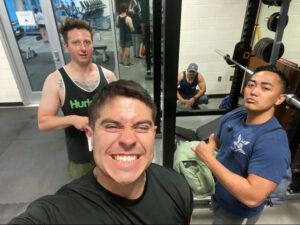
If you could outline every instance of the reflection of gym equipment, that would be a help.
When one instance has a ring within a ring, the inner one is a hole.
[[[103,10],[106,6],[107,5],[103,4],[101,0],[97,0],[91,1],[85,0],[87,1],[80,1],[80,4],[82,8],[82,14],[83,12],[82,19],[89,20],[94,19],[99,17],[103,14]]]
[[[253,74],[253,71],[250,70],[245,67],[236,61],[230,58],[230,55],[226,54],[225,54],[221,51],[217,49],[216,48],[215,52],[220,55],[223,56],[223,57],[225,60],[230,66],[231,63],[230,62],[234,63],[236,65],[240,68],[244,70],[246,72],[251,75]]]
[[[109,57],[106,51],[107,47],[106,45],[94,45],[94,55],[93,57],[97,55],[102,54],[102,62],[104,63],[108,61],[109,59]]]
[[[222,54],[224,53],[217,49],[215,50],[219,55],[223,56],[224,60],[229,64],[231,64],[227,62],[231,62],[233,63],[242,69],[250,75],[253,75],[254,72],[251,70],[243,66],[234,60],[230,58],[231,57],[227,54]],[[288,104],[289,105],[297,109],[300,109],[300,102],[298,98],[293,94],[286,94],[286,101]]]
[[[274,42],[273,39],[266,37],[259,40],[254,47],[254,51],[255,55],[259,58],[262,58],[264,61],[269,62],[271,58],[272,50]],[[283,43],[280,43],[279,46],[279,52],[275,60],[280,59],[284,52],[284,47]]]

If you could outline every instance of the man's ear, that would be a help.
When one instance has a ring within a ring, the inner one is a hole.
[[[91,127],[89,126],[88,126],[84,129],[85,133],[85,134],[87,138],[87,139],[92,138],[93,134],[93,131]]]
[[[66,43],[64,43],[64,48],[65,52],[69,52],[68,49],[68,44]]]
[[[275,103],[275,105],[279,105],[283,102],[284,102],[286,98],[284,94],[280,94],[280,95]]]
[[[89,126],[85,128],[85,134],[87,138],[88,146],[89,151],[92,151],[93,149],[93,141],[92,137],[93,135],[93,131]]]

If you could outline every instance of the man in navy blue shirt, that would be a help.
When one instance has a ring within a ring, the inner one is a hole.
[[[177,91],[177,97],[179,104],[184,105],[190,106],[193,109],[199,109],[199,104],[207,104],[208,102],[208,98],[205,94],[206,90],[206,85],[205,81],[203,77],[199,72],[198,74],[198,65],[195,63],[190,63],[186,71],[184,71],[178,74],[178,78],[177,83],[178,86]]]
[[[225,115],[221,122],[218,134],[211,134],[207,143],[202,140],[194,150],[200,159],[210,168],[217,180],[216,185],[215,193],[212,197],[213,200],[214,224],[255,224],[260,216],[263,209],[265,200],[276,187],[283,177],[290,166],[290,152],[286,133],[282,128],[278,121],[274,116],[275,107],[284,101],[288,82],[285,76],[274,66],[268,66],[257,68],[247,83],[244,90],[245,110],[233,111]],[[217,156],[215,156],[215,149],[219,149]]]

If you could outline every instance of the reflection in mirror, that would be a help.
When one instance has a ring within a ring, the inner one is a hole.
[[[5,3],[6,7],[11,23],[19,49],[21,57],[25,67],[30,85],[32,91],[41,91],[45,79],[49,73],[55,70],[55,63],[54,63],[48,39],[47,29],[45,25],[45,21],[43,13],[41,9],[39,0],[33,2],[29,1],[14,1],[6,0]]]
[[[116,31],[116,36],[118,52],[118,61],[120,76],[121,79],[129,79],[137,81],[152,94],[153,92],[153,83],[151,74],[152,50],[150,47],[152,36],[151,32],[152,22],[152,15],[149,14],[152,12],[152,0],[114,0],[113,3],[115,16],[114,16]]]
[[[89,22],[93,29],[93,43],[94,47],[93,62],[106,68],[112,71],[116,71],[115,63],[114,50],[114,41],[111,23],[110,20],[109,0],[85,1],[74,0],[70,1],[66,0],[56,1],[57,0],[52,0],[53,8],[57,25],[59,27],[63,19],[67,18],[76,18],[85,20]],[[67,63],[70,61],[70,57],[68,53],[64,51],[65,62]],[[63,47],[63,40],[61,36],[61,44]]]
[[[215,53],[215,49],[219,49],[229,54],[233,53],[236,43],[240,41],[243,28],[243,24],[247,1],[233,1],[232,5],[224,1],[205,1],[201,3],[197,0],[193,0],[188,2],[182,1],[181,29],[179,63],[178,73],[186,71],[190,63],[196,63],[198,66],[198,73],[202,75],[206,85],[206,91],[205,93],[208,97],[208,104],[200,104],[197,106],[201,109],[179,108],[177,106],[177,110],[195,111],[200,110],[209,110],[211,109],[218,110],[224,97],[228,95],[230,91],[232,82],[232,77],[234,73],[234,68],[229,66],[219,55]]]
[[[178,106],[179,108],[183,107],[184,108],[196,109],[200,109],[199,106],[201,104],[208,104],[208,98],[206,94],[205,95],[206,89],[206,83],[204,78],[203,75],[198,72],[198,65],[195,63],[190,63],[185,71],[183,71],[178,74],[177,83],[178,87],[177,88],[177,96],[178,102],[177,100]]]

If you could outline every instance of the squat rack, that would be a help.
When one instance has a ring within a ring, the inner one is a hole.
[[[176,100],[178,64],[180,37],[181,10],[182,0],[166,0],[162,1],[154,0],[154,6],[158,9],[163,5],[161,9],[161,13],[155,12],[154,16],[154,30],[157,25],[162,32],[163,46],[157,44],[161,39],[157,35],[154,41],[154,55],[156,50],[160,53],[161,48],[163,53],[157,58],[162,57],[160,62],[154,58],[154,77],[163,80],[163,130],[162,134],[163,138],[163,166],[173,168],[173,159],[176,148],[175,139],[176,116],[183,116],[216,115],[222,115],[229,111],[233,110],[237,107],[245,71],[239,67],[235,67],[230,94],[229,110],[207,110],[183,112],[176,112]],[[246,68],[250,60],[254,31],[258,14],[260,9],[261,0],[248,0],[245,14],[243,27],[240,41],[235,46],[233,54],[233,59]],[[295,117],[287,132],[290,147],[292,154],[293,158],[299,146],[300,140],[300,112],[296,109]],[[270,63],[275,63],[271,60],[277,59],[279,45],[282,37],[285,21],[289,5],[291,0],[283,1],[281,8],[282,17],[277,27],[275,39],[272,51]],[[157,79],[154,85],[155,95],[160,97],[161,91],[161,85]],[[292,90],[298,98],[300,94],[300,84],[297,84],[296,90]],[[156,102],[159,107],[161,102]],[[163,14],[162,18],[157,18]],[[158,122],[160,125],[160,117]],[[161,21],[165,23],[162,25]],[[162,73],[162,79],[160,75]]]

